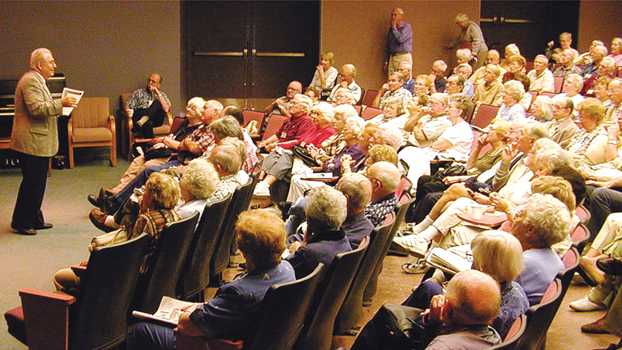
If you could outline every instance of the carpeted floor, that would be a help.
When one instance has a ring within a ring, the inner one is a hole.
[[[86,259],[88,255],[86,248],[92,237],[102,233],[93,227],[88,218],[88,213],[93,207],[85,200],[88,193],[96,193],[100,186],[114,186],[129,163],[121,158],[116,168],[110,167],[104,152],[77,149],[75,169],[53,170],[52,177],[48,178],[48,186],[43,206],[46,221],[55,224],[54,229],[42,231],[36,236],[19,236],[10,229],[11,216],[18,187],[21,180],[19,169],[0,169],[0,219],[0,263],[3,283],[0,287],[0,311],[4,312],[20,304],[18,290],[22,288],[32,288],[53,291],[52,277],[55,271]],[[580,333],[580,325],[593,321],[602,316],[605,312],[577,313],[569,310],[568,303],[583,296],[588,290],[588,286],[572,285],[548,334],[547,349],[584,349],[605,348],[609,343],[617,341],[616,337],[609,335],[588,335]],[[400,268],[401,264],[411,259],[391,256],[385,260],[385,268],[380,277],[379,289],[371,307],[366,308],[368,317],[372,316],[383,302],[401,303],[410,293],[412,287],[418,284],[422,275],[405,275]],[[0,349],[9,350],[27,348],[9,335],[6,329],[6,321],[0,321]],[[335,336],[332,349],[342,346],[349,347],[355,339],[350,336]],[[231,268],[224,277],[229,278],[239,271]]]

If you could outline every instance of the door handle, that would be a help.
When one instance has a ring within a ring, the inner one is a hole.
[[[255,54],[258,57],[305,57],[305,53],[297,53],[277,52],[260,52]]]
[[[195,56],[217,56],[236,57],[242,57],[247,53],[245,52],[193,52],[194,57]],[[248,50],[243,50],[246,51]]]

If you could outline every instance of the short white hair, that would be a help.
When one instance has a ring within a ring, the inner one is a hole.
[[[30,55],[30,68],[34,69],[35,68],[36,68],[38,63],[43,62],[45,62],[45,57],[43,57],[47,54],[51,54],[50,50],[46,48],[38,48],[34,50],[33,50]]]
[[[305,212],[309,225],[319,230],[338,230],[346,219],[347,213],[347,202],[346,198],[340,191],[328,186],[325,186],[314,189],[309,197],[309,201],[305,209]]]

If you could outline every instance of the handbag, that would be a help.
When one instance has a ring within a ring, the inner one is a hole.
[[[437,327],[426,327],[421,320],[422,309],[412,307],[398,304],[389,303],[385,303],[378,311],[373,321],[377,328],[379,344],[383,344],[383,349],[393,349],[397,350],[408,349],[424,349],[433,339],[437,334]]]
[[[295,156],[301,159],[304,163],[306,165],[309,167],[313,167],[318,166],[317,162],[315,160],[307,151],[305,147],[298,145],[293,145],[291,149],[291,150]]]
[[[147,161],[153,159],[164,158],[168,158],[172,155],[173,151],[168,147],[153,147],[149,149],[144,153],[144,159]]]
[[[91,242],[87,248],[90,253],[96,247],[112,245],[125,242],[128,240],[127,234],[123,228],[119,228],[119,229],[109,232],[99,236],[94,237]]]
[[[460,164],[454,164],[438,170],[434,173],[434,177],[438,180],[442,181],[445,177],[452,176],[459,176],[466,175],[466,169],[464,165]]]

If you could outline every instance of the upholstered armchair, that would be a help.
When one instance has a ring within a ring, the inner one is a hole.
[[[116,131],[115,120],[109,111],[109,99],[106,97],[82,98],[77,107],[74,109],[68,122],[69,167],[74,168],[74,148],[83,147],[110,147],[110,161],[112,166],[116,167],[117,162],[116,139]]]

